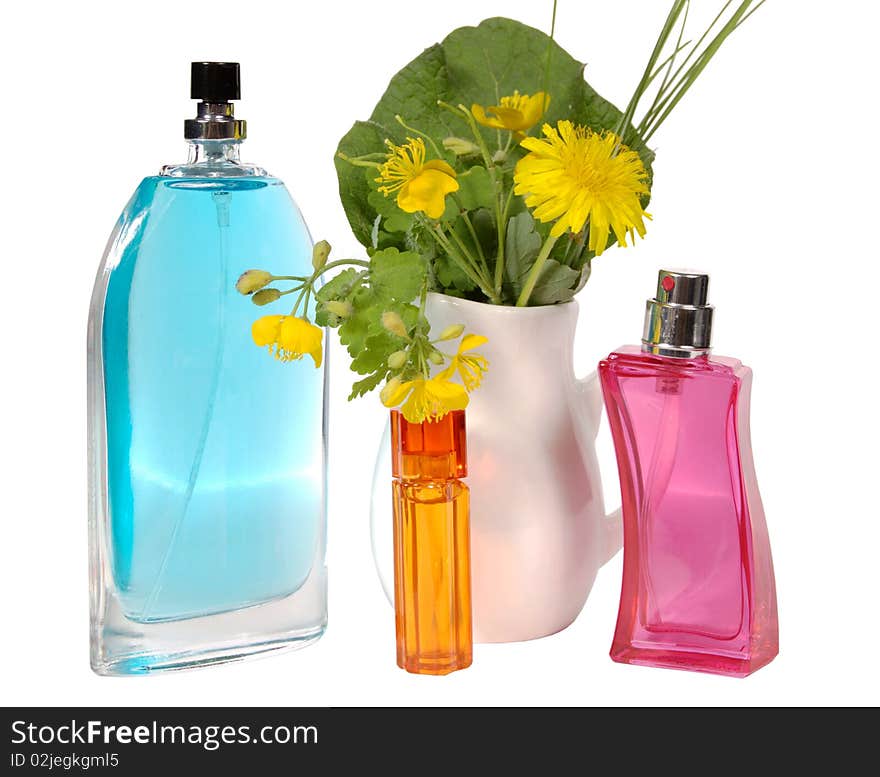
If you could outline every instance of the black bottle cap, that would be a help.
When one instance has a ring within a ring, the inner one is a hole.
[[[240,99],[240,72],[239,63],[231,62],[192,62],[191,67],[191,98],[211,103],[223,103]]]

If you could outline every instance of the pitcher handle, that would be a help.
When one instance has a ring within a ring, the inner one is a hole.
[[[600,419],[604,405],[599,381],[598,373],[595,371],[578,381],[579,388],[587,418],[588,427],[594,439],[598,433]],[[602,525],[602,552],[600,558],[600,565],[604,565],[614,557],[621,548],[623,543],[622,508],[619,507],[606,515]]]

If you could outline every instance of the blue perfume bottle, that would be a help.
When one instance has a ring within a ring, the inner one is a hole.
[[[98,674],[132,674],[205,665],[308,644],[321,636],[326,624],[325,515],[325,371],[308,362],[290,368],[253,344],[250,328],[259,311],[236,291],[235,280],[251,266],[288,267],[291,274],[310,275],[312,244],[306,225],[283,183],[258,167],[240,162],[239,148],[246,135],[245,121],[235,118],[232,101],[240,98],[238,63],[192,63],[192,98],[199,100],[197,117],[184,123],[190,158],[141,181],[112,233],[93,289],[88,332],[90,527],[91,661]]]

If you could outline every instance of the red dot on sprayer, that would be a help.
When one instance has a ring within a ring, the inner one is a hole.
[[[670,276],[665,276],[661,283],[663,290],[667,292],[671,292],[675,286],[675,280]]]

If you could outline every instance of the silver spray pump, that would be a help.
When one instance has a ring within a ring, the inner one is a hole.
[[[690,358],[708,353],[710,349],[713,307],[707,304],[709,278],[707,274],[686,270],[660,270],[656,297],[647,301],[642,343],[643,351],[658,355],[682,358]]]

